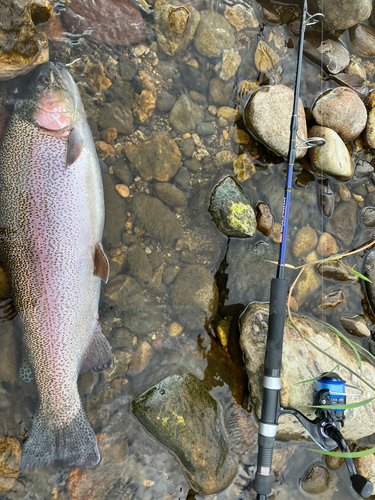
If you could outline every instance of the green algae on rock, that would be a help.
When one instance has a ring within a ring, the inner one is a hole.
[[[248,197],[243,189],[237,181],[231,176],[227,176],[216,185],[212,193],[210,202],[209,211],[213,219],[219,230],[229,237],[248,238],[254,236],[256,228],[256,219],[255,214]]]
[[[137,398],[132,401],[133,414],[155,438],[178,457],[192,486],[200,493],[206,495],[211,495],[220,491],[228,485],[237,473],[237,465],[231,455],[221,427],[220,411],[216,402],[208,392],[203,382],[191,374],[186,374],[182,377],[177,374],[167,378]]]

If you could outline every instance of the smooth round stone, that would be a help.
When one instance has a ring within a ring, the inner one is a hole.
[[[175,103],[175,101],[174,96],[163,90],[157,95],[156,103],[156,107],[158,111],[165,112],[169,112],[173,107]]]
[[[318,238],[316,232],[310,226],[306,226],[297,231],[296,237],[294,241],[292,250],[293,254],[296,258],[300,258],[306,255],[312,251],[316,246],[318,242]]]
[[[364,104],[358,96],[356,92],[346,87],[338,87],[323,94],[316,100],[312,110],[312,114],[318,124],[329,128],[333,130],[340,136],[342,140],[347,141],[355,140],[365,128],[367,120],[367,112]]]
[[[182,134],[194,132],[196,127],[199,123],[203,121],[204,116],[203,112],[198,105],[193,102],[186,94],[182,94],[179,98],[172,109],[170,115],[170,122],[173,127],[177,131]]]
[[[331,176],[338,180],[348,180],[352,178],[354,174],[354,166],[350,155],[343,141],[336,132],[327,127],[313,126],[309,131],[309,137],[319,137],[325,139],[326,143],[322,146],[309,149],[309,155],[312,166],[318,171]]]
[[[290,88],[282,85],[276,85],[272,86],[265,86],[254,92],[245,107],[243,114],[244,123],[251,133],[277,154],[286,158],[288,154],[290,134],[290,125],[293,107],[294,93]],[[307,138],[306,118],[304,108],[301,100],[299,100],[298,113],[298,136],[303,140]],[[296,151],[296,158],[300,160],[306,153],[306,149],[301,149]],[[296,146],[300,142],[297,137]]]
[[[332,236],[340,240],[346,247],[350,247],[354,237],[357,225],[357,203],[351,198],[349,201],[340,203],[336,208],[332,218],[328,221],[327,230]]]
[[[320,236],[316,250],[317,254],[321,257],[328,257],[332,255],[337,253],[338,249],[337,243],[335,239],[328,233],[325,232]]]
[[[309,13],[313,14],[324,12],[324,18],[323,27],[324,31],[339,30],[344,30],[368,19],[370,16],[372,8],[372,0],[328,0],[309,0]]]
[[[219,57],[225,49],[229,49],[233,47],[235,40],[233,29],[225,18],[215,11],[211,9],[201,12],[201,19],[196,33],[195,44],[197,51],[202,55],[206,57]]]
[[[326,218],[330,218],[333,214],[335,205],[335,196],[333,191],[328,180],[329,179],[321,179],[317,181],[318,200],[321,210],[323,214]]]
[[[206,136],[214,134],[215,130],[214,125],[213,127],[212,123],[204,122],[202,122],[197,126],[196,131],[199,136]]]
[[[371,333],[367,325],[366,321],[364,317],[360,315],[344,315],[340,318],[340,322],[347,332],[358,337],[363,337],[367,338],[371,336]]]
[[[331,280],[334,282],[358,282],[358,276],[348,268],[344,266],[344,264],[339,261],[326,261],[321,263],[317,265],[317,271],[324,279]]]
[[[359,216],[359,220],[361,224],[362,225],[366,228],[371,228],[375,227],[375,207],[365,207],[360,211]]]
[[[308,32],[306,35],[303,50],[305,56],[320,66],[323,61],[323,70],[332,74],[338,74],[345,69],[350,63],[350,54],[344,45],[336,39],[332,37],[325,37],[322,43],[321,33]]]
[[[223,51],[221,72],[220,70],[219,78],[224,81],[227,81],[235,75],[241,63],[241,58],[237,51],[232,49],[228,49]]]
[[[255,58],[255,63],[256,67],[259,72],[264,73],[272,69],[275,64],[281,59],[276,52],[263,41],[261,39],[258,43],[254,58]]]
[[[372,26],[363,24],[358,24],[349,30],[350,39],[352,48],[355,53],[362,57],[375,57],[375,30]]]
[[[315,464],[309,468],[301,479],[301,487],[303,491],[309,494],[317,494],[322,493],[327,490],[330,480],[330,474],[328,470],[324,466]]]

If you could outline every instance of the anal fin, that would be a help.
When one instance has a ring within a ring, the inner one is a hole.
[[[106,283],[108,282],[110,269],[109,266],[109,262],[107,257],[101,245],[102,244],[97,243],[95,247],[94,264],[94,275],[99,277]]]
[[[99,323],[97,323],[90,341],[81,360],[80,374],[81,373],[91,370],[99,371],[113,366],[113,361],[111,349],[109,343],[102,333]]]

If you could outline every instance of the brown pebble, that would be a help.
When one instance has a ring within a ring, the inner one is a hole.
[[[334,237],[328,233],[325,232],[320,236],[316,250],[317,254],[321,257],[328,257],[337,253],[338,249],[337,243]]]
[[[159,351],[159,352],[163,350],[163,344],[162,339],[159,338],[154,340],[152,346],[155,351]]]
[[[281,224],[275,222],[272,228],[271,235],[272,242],[273,241],[276,243],[280,243],[281,233]]]
[[[318,242],[318,238],[316,232],[310,226],[305,226],[300,229],[297,233],[294,241],[292,251],[295,258],[300,258],[306,255],[312,251],[316,246]]]
[[[112,159],[115,155],[115,149],[110,145],[103,141],[98,141],[96,144],[98,151],[98,152],[101,157],[110,156]]]
[[[324,309],[331,308],[335,307],[344,301],[345,299],[343,292],[340,289],[339,291],[335,291],[322,296],[319,306],[320,309]]]
[[[113,127],[109,127],[101,132],[101,138],[108,144],[112,144],[117,138],[117,129]]]
[[[129,365],[129,370],[128,372],[130,376],[138,375],[140,373],[145,369],[151,358],[154,352],[152,347],[144,340],[139,346],[134,356]]]
[[[266,236],[270,236],[274,222],[273,216],[268,205],[264,202],[258,202],[256,206],[256,210],[257,230]]]
[[[125,198],[129,197],[130,193],[129,187],[123,184],[118,184],[116,185],[115,186],[115,190],[119,193],[121,197]]]

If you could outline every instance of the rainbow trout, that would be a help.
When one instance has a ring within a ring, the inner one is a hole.
[[[69,466],[94,466],[100,459],[95,435],[86,418],[77,389],[77,378],[80,373],[93,369],[98,370],[112,365],[112,356],[109,344],[102,333],[98,321],[98,306],[101,279],[108,281],[109,265],[101,244],[104,216],[103,191],[99,163],[76,83],[62,64],[44,63],[29,76],[26,95],[16,98],[13,113],[0,146],[0,256],[9,278],[18,322],[22,335],[23,360],[20,369],[21,378],[28,382],[35,381],[40,398],[28,438],[23,447],[21,468],[43,466],[58,460]]]

